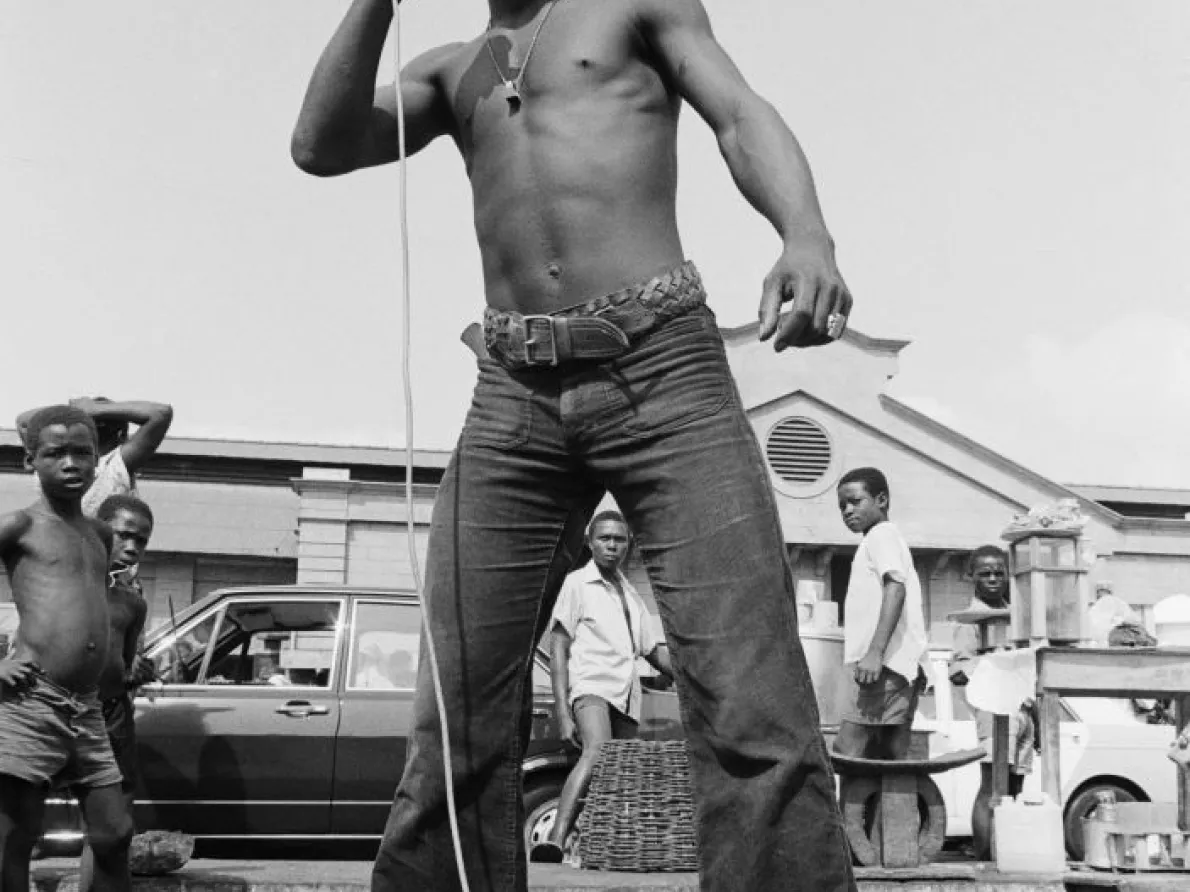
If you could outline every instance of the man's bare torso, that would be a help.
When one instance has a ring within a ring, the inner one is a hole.
[[[545,22],[527,65],[519,110],[511,111],[492,54],[506,77],[518,72],[544,9],[533,4],[514,29],[493,28],[490,55],[483,36],[444,53],[437,83],[450,104],[458,144],[472,185],[475,228],[481,252],[488,305],[525,312],[549,312],[628,285],[675,266],[684,260],[675,220],[677,98],[651,60],[651,52],[636,23],[632,0],[558,0]]]
[[[4,559],[20,618],[15,659],[35,661],[56,683],[80,692],[95,689],[108,652],[108,609],[104,590],[108,553],[95,521],[81,516],[69,522],[39,505],[25,509],[30,525]]]

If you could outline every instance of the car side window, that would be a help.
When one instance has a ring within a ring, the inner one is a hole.
[[[329,688],[332,684],[332,670],[341,604],[337,601],[283,601],[262,600],[232,602],[224,610],[211,650],[211,657],[201,683],[219,685]]]
[[[171,635],[158,646],[150,658],[154,666],[157,679],[166,684],[195,684],[199,678],[218,616],[218,611],[214,611],[176,636]]]
[[[413,690],[416,685],[420,638],[420,614],[416,605],[362,600],[356,603],[354,625],[351,638],[347,679],[348,690]]]

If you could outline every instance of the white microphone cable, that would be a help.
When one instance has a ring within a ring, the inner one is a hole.
[[[402,352],[402,375],[405,404],[405,498],[407,517],[407,539],[410,564],[420,606],[441,729],[447,808],[458,875],[462,892],[470,892],[463,857],[456,807],[447,714],[430,620],[416,546],[413,489],[414,452],[413,447],[414,418],[411,379],[411,316],[407,198],[406,145],[406,126],[401,85],[402,54],[401,43],[400,0],[392,0],[395,67],[394,83],[398,124],[399,180],[399,215],[403,333]]]

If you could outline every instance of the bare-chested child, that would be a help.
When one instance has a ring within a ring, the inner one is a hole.
[[[125,494],[108,496],[99,506],[95,516],[109,525],[113,536],[107,586],[110,634],[108,656],[99,681],[99,695],[108,736],[122,779],[121,787],[128,813],[132,815],[135,789],[138,777],[133,698],[136,688],[153,679],[152,665],[138,652],[148,610],[137,572],[152,533],[154,521],[151,508],[137,497]],[[81,863],[79,887],[84,892],[93,889],[93,854],[89,846],[84,849]]]
[[[105,584],[112,538],[106,523],[83,516],[80,503],[95,474],[97,437],[93,420],[75,407],[53,406],[38,411],[29,421],[26,462],[38,477],[42,494],[31,506],[0,517],[0,555],[8,575],[20,619],[16,650],[0,664],[0,892],[28,892],[30,855],[41,824],[46,794],[51,785],[68,786],[77,797],[94,857],[94,889],[123,891],[131,888],[127,854],[133,828],[120,789],[121,778],[103,722],[97,688],[109,651],[109,620]]]

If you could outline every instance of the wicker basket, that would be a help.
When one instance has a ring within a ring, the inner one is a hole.
[[[579,853],[583,869],[647,872],[697,871],[698,867],[694,811],[687,749],[685,741],[616,740],[603,744],[580,820]]]

